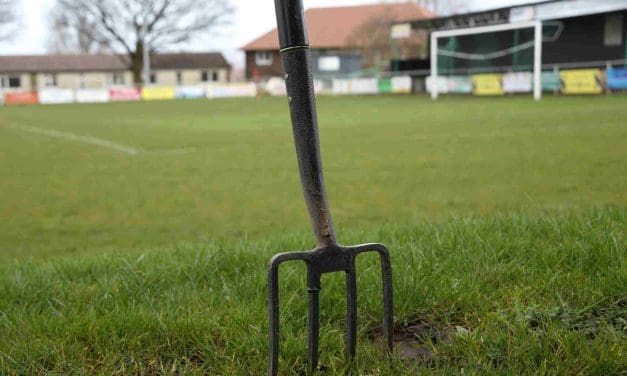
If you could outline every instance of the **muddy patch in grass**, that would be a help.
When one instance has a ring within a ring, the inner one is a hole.
[[[444,343],[450,344],[454,342],[456,337],[469,334],[469,330],[460,326],[455,326],[441,327],[434,323],[424,320],[416,320],[403,324],[396,324],[394,328],[394,352],[402,359],[409,364],[417,362],[427,364],[434,362],[437,356],[433,349],[433,345]],[[377,347],[384,351],[386,347],[382,327],[378,327],[371,332],[370,337],[375,343]]]

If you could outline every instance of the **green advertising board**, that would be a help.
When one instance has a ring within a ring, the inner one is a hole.
[[[378,93],[381,94],[386,94],[391,93],[393,92],[392,85],[392,80],[388,78],[382,78],[378,79]]]

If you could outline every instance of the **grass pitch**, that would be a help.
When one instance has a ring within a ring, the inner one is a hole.
[[[0,108],[0,374],[153,374],[263,374],[266,358],[265,265],[271,254],[313,246],[299,185],[285,98],[264,98],[252,100],[196,101]],[[419,97],[321,98],[319,103],[322,144],[331,205],[342,243],[387,242],[393,253],[397,323],[418,322],[451,338],[439,342],[427,332],[420,333],[416,342],[431,354],[428,360],[409,362],[383,356],[368,337],[380,320],[379,278],[374,258],[365,257],[359,262],[360,328],[358,374],[598,374],[619,374],[626,369],[627,302],[626,181],[627,98],[621,96],[605,98],[549,98],[538,104],[527,98],[448,98],[435,103]],[[302,374],[306,367],[304,267],[287,268],[282,273],[283,352],[281,362],[284,372]],[[342,319],[344,308],[341,276],[325,278],[322,299],[322,362],[331,374],[342,372]]]
[[[262,239],[270,234],[310,230],[301,192],[285,98],[248,99],[1,108],[0,115],[0,255],[4,259],[161,247],[182,242],[202,243],[217,239]],[[453,97],[434,103],[423,97],[322,97],[319,104],[322,146],[331,205],[336,223],[342,228],[377,229],[384,223],[415,223],[471,215],[494,215],[511,212],[566,212],[584,210],[592,206],[627,204],[626,143],[627,97],[549,98],[538,104],[527,98],[474,99]],[[91,138],[138,151],[134,156],[113,148],[88,142]]]

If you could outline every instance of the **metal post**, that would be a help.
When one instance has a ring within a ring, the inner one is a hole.
[[[542,96],[542,82],[541,78],[542,70],[542,48],[543,36],[542,21],[538,19],[535,24],[535,33],[534,56],[534,99],[537,101],[541,100]]]
[[[432,32],[431,37],[431,43],[430,41],[431,47],[431,96],[433,100],[438,99],[438,86],[437,82],[438,72],[438,57],[437,55],[438,51],[438,47],[437,43],[438,39],[436,34]]]

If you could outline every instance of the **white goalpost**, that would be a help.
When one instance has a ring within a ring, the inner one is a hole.
[[[438,31],[431,32],[431,95],[433,100],[437,99],[439,95],[437,82],[438,74],[438,39],[451,37],[489,33],[520,29],[534,29],[534,39],[533,43],[534,51],[533,74],[533,91],[535,100],[540,100],[542,96],[541,76],[542,72],[542,50],[543,28],[541,20],[530,21],[480,27]]]

